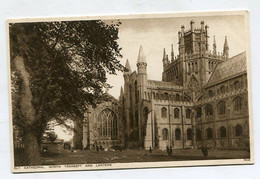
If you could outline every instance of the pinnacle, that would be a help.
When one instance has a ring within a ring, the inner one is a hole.
[[[142,45],[141,44],[139,51],[138,59],[137,60],[137,64],[140,63],[146,63],[146,59],[144,53]]]
[[[126,67],[128,71],[125,71],[124,74],[131,74],[131,69],[128,59],[127,60],[125,65],[125,69]]]

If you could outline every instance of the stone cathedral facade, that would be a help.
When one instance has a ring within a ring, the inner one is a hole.
[[[202,21],[199,28],[195,28],[193,20],[188,31],[183,25],[178,33],[178,45],[179,43],[178,55],[174,54],[173,47],[169,56],[163,50],[162,61],[163,69],[161,81],[152,80],[147,78],[147,66],[149,65],[145,56],[143,46],[140,47],[137,62],[137,71],[132,71],[128,61],[125,66],[128,70],[124,72],[124,86],[121,90],[119,100],[113,99],[111,104],[103,105],[92,113],[99,117],[92,117],[98,120],[103,120],[102,113],[106,110],[116,116],[117,124],[111,123],[107,123],[108,127],[101,128],[87,127],[83,128],[82,136],[84,147],[89,142],[93,141],[93,137],[88,130],[97,130],[97,135],[95,141],[107,146],[116,145],[123,145],[127,148],[153,148],[165,150],[167,146],[171,146],[175,149],[200,148],[203,145],[209,148],[228,149],[249,149],[249,121],[248,102],[247,73],[246,52],[243,52],[233,57],[229,57],[229,49],[227,37],[226,36],[222,53],[217,52],[217,45],[214,37],[212,50],[209,49],[208,36],[209,27]],[[114,104],[118,104],[113,108],[109,105]],[[116,126],[117,133],[110,132],[115,130]],[[106,138],[103,134],[109,134]],[[108,132],[103,133],[103,129]]]

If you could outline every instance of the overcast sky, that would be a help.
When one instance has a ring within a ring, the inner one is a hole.
[[[190,30],[190,21],[194,19],[195,25],[194,23],[195,28],[200,28],[200,22],[203,20],[209,27],[209,49],[212,50],[213,37],[215,34],[217,46],[217,51],[222,52],[224,43],[225,36],[227,35],[230,52],[230,57],[240,53],[246,50],[246,42],[244,18],[243,16],[231,15],[233,16],[220,16],[186,17],[163,18],[135,19],[126,19],[120,20],[122,23],[120,27],[118,43],[122,49],[121,53],[123,57],[120,61],[124,66],[127,58],[129,60],[132,72],[136,69],[136,62],[137,60],[139,47],[142,45],[146,56],[147,64],[148,79],[158,80],[162,80],[162,58],[163,48],[166,48],[166,52],[170,58],[171,44],[173,44],[175,55],[178,55],[178,33],[181,29],[181,25],[185,25],[185,30]],[[110,94],[117,98],[120,94],[120,87],[124,85],[123,73],[119,72],[117,76],[108,75],[108,83],[114,87],[108,91]]]

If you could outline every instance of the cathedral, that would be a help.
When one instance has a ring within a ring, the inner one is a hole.
[[[127,70],[123,73],[124,79],[124,86],[121,90],[119,100],[111,97],[111,101],[102,103],[98,107],[87,112],[81,128],[83,132],[79,132],[73,137],[80,143],[87,148],[93,145],[101,145],[108,149],[114,145],[120,145],[126,148],[147,149],[151,148],[162,150],[166,150],[167,146],[176,149],[194,149],[203,147],[221,149],[249,149],[249,121],[248,100],[246,51],[230,58],[227,36],[226,36],[222,52],[217,52],[215,37],[213,37],[213,49],[209,51],[208,34],[209,27],[202,21],[199,28],[194,28],[194,22],[190,21],[190,29],[186,30],[184,26],[181,26],[181,31],[178,32],[178,45],[179,43],[178,55],[174,54],[173,47],[169,56],[163,50],[162,61],[163,69],[161,81],[152,80],[147,78],[147,60],[144,54],[144,48],[140,46],[137,62],[137,71],[132,71],[128,61],[125,66]]]

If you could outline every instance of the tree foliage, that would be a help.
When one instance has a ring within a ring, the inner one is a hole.
[[[122,57],[120,53],[121,49],[117,42],[120,22],[108,24],[99,20],[91,21],[76,21],[29,23],[20,23],[10,24],[9,28],[10,34],[10,44],[12,90],[13,123],[26,131],[28,125],[20,110],[19,102],[20,74],[15,71],[14,62],[15,57],[19,56],[23,57],[26,70],[29,74],[30,87],[32,94],[32,102],[35,112],[35,118],[34,123],[29,125],[40,140],[47,124],[51,119],[55,118],[59,123],[63,123],[64,116],[68,116],[72,119],[78,118],[82,118],[84,112],[89,104],[94,106],[102,100],[107,99],[103,89],[112,87],[107,82],[106,73],[112,74],[116,74],[117,70],[125,70],[118,59]]]

